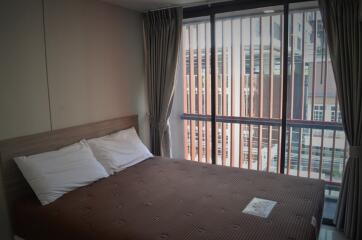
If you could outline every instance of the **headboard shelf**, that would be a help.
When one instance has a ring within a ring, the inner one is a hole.
[[[77,126],[26,136],[0,141],[0,169],[2,172],[3,180],[7,202],[11,205],[16,199],[24,195],[31,193],[31,189],[27,183],[13,160],[13,158],[18,156],[38,154],[39,153],[56,150],[67,145],[69,145],[84,139],[88,139],[103,136],[114,132],[132,127],[135,127],[138,131],[138,119],[137,115],[132,115],[130,116],[122,117],[104,121]]]

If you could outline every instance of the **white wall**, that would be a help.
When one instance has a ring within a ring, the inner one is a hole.
[[[184,152],[184,121],[180,119],[183,112],[183,77],[182,58],[182,54],[179,54],[176,72],[175,83],[175,92],[174,96],[172,109],[169,121],[170,125],[171,137],[171,149],[172,157],[174,158],[185,159]],[[182,46],[180,46],[179,52],[182,53]]]
[[[0,47],[0,139],[4,139],[39,132],[48,131],[50,127],[46,80],[42,12],[41,0],[26,1],[14,0],[16,1],[7,0],[0,8],[0,24],[1,28]]]
[[[0,49],[0,140],[26,135],[133,114],[139,114],[140,135],[144,142],[148,145],[148,128],[146,122],[146,111],[145,84],[143,56],[142,21],[141,14],[139,13],[95,0],[45,0],[43,21],[43,9],[42,0],[4,0],[0,8],[0,24],[1,28]],[[0,238],[4,239],[5,229],[2,229],[7,220],[4,216],[3,190],[0,181],[0,216],[1,230]],[[47,82],[49,82],[49,97]]]

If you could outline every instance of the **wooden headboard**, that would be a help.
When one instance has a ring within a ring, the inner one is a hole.
[[[11,205],[13,201],[24,195],[31,193],[32,191],[16,165],[13,158],[18,156],[31,155],[48,151],[52,151],[79,141],[82,139],[88,139],[102,136],[121,130],[132,127],[135,127],[138,131],[138,120],[137,115],[131,115],[133,116],[122,117],[114,119],[67,128],[11,139],[0,141],[0,169],[2,172],[4,186],[7,202]]]

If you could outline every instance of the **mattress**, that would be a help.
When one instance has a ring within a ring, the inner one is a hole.
[[[155,157],[138,164],[114,175],[68,193],[49,205],[42,206],[34,196],[25,197],[16,202],[13,211],[14,226],[16,234],[26,239],[78,239],[131,239],[138,240],[177,239],[198,240],[203,239],[244,240],[270,239],[274,240],[301,240],[316,239],[323,207],[324,195],[324,185],[322,181],[269,173],[225,167],[182,160],[178,160]],[[241,212],[254,197],[276,201],[277,203],[267,219]]]

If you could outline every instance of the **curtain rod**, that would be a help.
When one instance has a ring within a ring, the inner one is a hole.
[[[152,12],[162,10],[168,9],[176,7],[184,7],[182,8],[189,7],[193,7],[203,5],[210,5],[215,3],[228,2],[232,2],[236,0],[210,0],[206,1],[201,1],[185,4],[176,4],[165,7],[154,9],[148,10],[144,12]]]

